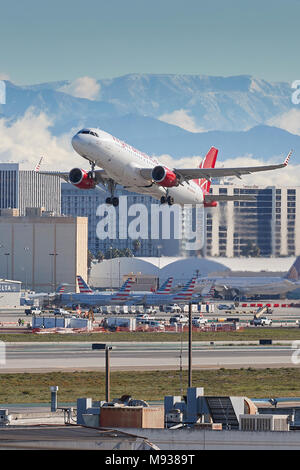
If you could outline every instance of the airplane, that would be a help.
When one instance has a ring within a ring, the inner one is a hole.
[[[197,277],[192,277],[194,278],[190,279],[180,291],[173,294],[169,293],[170,294],[156,292],[156,293],[147,294],[141,297],[135,301],[143,305],[166,305],[176,303],[181,304],[185,304],[192,300],[192,298]]]
[[[224,277],[202,278],[198,278],[195,288],[195,292],[203,291],[205,286],[211,286],[216,292],[222,296],[230,294],[234,297],[244,296],[276,294],[284,294],[300,287],[300,256],[298,256],[286,275],[282,277],[254,276],[242,277]]]
[[[68,172],[46,171],[40,171],[42,157],[34,171],[47,175],[59,176],[79,189],[87,190],[96,188],[100,185],[108,190],[110,194],[106,199],[106,203],[117,207],[120,201],[115,195],[116,186],[121,185],[127,190],[132,192],[149,195],[156,199],[160,200],[161,204],[202,204],[206,207],[217,207],[218,201],[251,200],[256,199],[252,196],[244,195],[215,195],[209,194],[211,179],[215,177],[235,176],[241,179],[242,175],[263,171],[274,170],[286,167],[293,151],[290,151],[282,164],[267,165],[254,167],[214,168],[219,150],[212,146],[198,168],[169,168],[159,162],[156,158],[152,157],[104,131],[96,128],[85,128],[78,131],[72,138],[72,145],[75,151],[90,163],[90,172],[80,168],[73,168]],[[102,169],[95,169],[96,165]]]
[[[81,293],[87,293],[91,294],[92,293],[96,293],[90,287],[83,279],[81,276],[77,275],[76,277],[78,284],[80,292]],[[153,293],[157,294],[159,293],[163,294],[167,294],[170,293],[173,280],[173,277],[169,277],[158,290]]]
[[[60,284],[57,288],[55,292],[51,293],[43,293],[45,292],[34,293],[30,292],[25,294],[22,297],[22,303],[24,303],[24,305],[28,305],[32,303],[35,299],[40,299],[54,297],[61,294],[65,291],[65,287],[69,284]]]
[[[114,293],[100,293],[96,292],[80,293],[64,293],[59,296],[59,299],[63,305],[68,303],[101,306],[112,305],[110,304],[122,305],[128,301],[130,297],[129,296],[133,280],[132,278],[128,278],[124,283],[118,292]]]

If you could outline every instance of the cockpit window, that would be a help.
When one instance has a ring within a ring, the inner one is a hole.
[[[99,136],[96,132],[88,130],[82,129],[84,130],[79,131],[78,134],[87,134],[92,135],[96,137],[100,137]]]

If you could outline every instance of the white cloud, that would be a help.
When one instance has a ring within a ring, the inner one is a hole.
[[[10,80],[10,79],[9,75],[3,72],[0,72],[0,80]]]
[[[50,127],[53,123],[45,113],[35,114],[33,109],[28,109],[24,116],[19,119],[14,123],[10,125],[9,121],[5,119],[0,119],[0,162],[13,162],[21,164],[21,168],[28,169],[34,169],[41,156],[44,157],[41,170],[65,170],[70,169],[77,165],[82,165],[83,161],[81,157],[75,153],[71,145],[71,137],[75,132],[71,131],[67,134],[56,137],[51,134]]]
[[[176,110],[173,112],[169,114],[164,114],[158,118],[158,119],[162,121],[182,128],[190,132],[196,133],[201,132],[205,132],[206,129],[199,127],[196,126],[195,122],[193,117],[189,115],[189,111],[188,110],[180,109],[181,110]]]
[[[291,109],[291,110],[280,115],[276,116],[268,121],[267,122],[268,125],[270,125],[278,127],[287,131],[294,134],[300,135],[300,109]]]
[[[255,173],[243,176],[241,180],[237,177],[227,178],[223,181],[229,181],[237,185],[256,185],[267,186],[271,185],[284,186],[299,186],[300,176],[300,165],[289,164],[286,168],[281,169]],[[250,156],[245,156],[226,160],[221,162],[217,162],[216,167],[226,167],[230,168],[235,167],[259,166],[268,165],[284,162],[282,156],[273,158],[267,162],[256,159]],[[203,157],[203,156],[184,157],[176,160],[169,155],[162,155],[157,158],[167,166],[171,168],[198,168]]]
[[[100,90],[100,86],[95,79],[87,76],[85,76],[76,79],[58,90],[76,97],[81,98],[85,98],[91,100],[96,100],[99,96]]]

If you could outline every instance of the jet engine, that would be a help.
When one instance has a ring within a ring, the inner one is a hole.
[[[91,173],[79,168],[73,168],[69,173],[69,179],[70,183],[71,183],[78,188],[83,189],[94,189],[97,184],[97,182],[93,177]]]
[[[176,174],[172,171],[166,167],[161,166],[157,166],[153,168],[152,173],[152,180],[156,182],[159,185],[165,187],[169,187],[178,186],[179,183]]]

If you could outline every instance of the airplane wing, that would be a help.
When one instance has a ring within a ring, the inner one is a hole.
[[[173,172],[177,174],[184,180],[203,178],[210,179],[215,177],[230,176],[235,176],[241,178],[242,175],[251,174],[255,172],[274,170],[286,167],[290,158],[292,151],[290,151],[282,164],[271,165],[257,166],[247,167],[225,168],[205,168],[183,169],[179,169],[175,168]]]
[[[65,180],[67,182],[69,182],[69,172],[49,171],[38,171],[39,174],[51,176],[58,176]],[[95,179],[97,180],[97,184],[100,183],[104,182],[104,180],[109,178],[110,177],[106,174],[105,170],[99,169],[101,170],[94,170]]]
[[[235,176],[239,178],[243,175],[251,174],[257,172],[265,171],[274,170],[286,167],[290,158],[292,151],[290,151],[282,164],[268,165],[260,166],[244,167],[222,168],[193,168],[189,169],[183,168],[174,168],[173,171],[178,177],[182,181],[187,181],[193,179],[199,179],[204,178],[208,180],[215,177],[220,177]],[[140,174],[146,179],[150,180],[152,176],[152,168],[145,168],[140,170]]]

